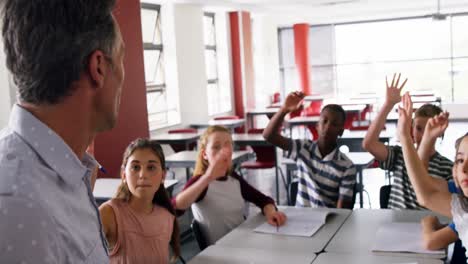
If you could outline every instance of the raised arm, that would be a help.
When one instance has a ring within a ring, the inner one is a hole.
[[[401,91],[407,82],[406,78],[400,86],[399,85],[401,74],[394,74],[391,85],[389,85],[386,77],[386,98],[384,103],[381,109],[374,120],[373,120],[365,137],[362,143],[362,147],[366,150],[370,152],[377,160],[382,161],[386,160],[388,155],[388,150],[384,143],[380,142],[379,139],[380,132],[381,132],[385,125],[386,118],[395,105],[401,101]]]
[[[226,175],[232,154],[229,150],[225,149],[219,152],[213,161],[208,167],[205,173],[197,178],[196,181],[193,180],[187,183],[185,188],[175,197],[175,209],[184,210],[191,206],[192,202],[193,204],[207,188],[210,183],[215,180]]]
[[[449,192],[447,187],[445,185],[445,190],[440,186],[440,182],[431,177],[419,157],[412,140],[411,135],[411,120],[413,109],[411,99],[407,92],[402,98],[403,108],[399,108],[398,132],[400,137],[405,163],[409,177],[416,194],[418,201],[421,205],[441,214],[451,217],[451,195]]]
[[[444,133],[448,126],[449,122],[448,120],[449,116],[448,112],[443,112],[437,116],[429,119],[426,125],[420,145],[418,149],[418,154],[420,158],[423,162],[426,168],[428,168],[429,161],[431,157],[435,152],[435,143],[438,137],[441,137]]]
[[[271,119],[264,131],[263,136],[265,140],[280,148],[284,150],[290,150],[290,139],[283,137],[280,133],[280,128],[284,120],[284,117],[289,113],[296,110],[301,106],[304,95],[302,92],[297,91],[291,93],[287,96],[283,105],[280,109]]]

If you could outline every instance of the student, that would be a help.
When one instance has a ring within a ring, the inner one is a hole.
[[[165,158],[161,146],[154,141],[146,139],[137,139],[128,146],[124,154],[122,165],[122,182],[114,198],[101,205],[99,209],[101,216],[103,228],[108,244],[111,263],[169,263],[169,243],[174,253],[173,262],[180,255],[179,236],[179,230],[174,210],[164,186],[165,170]]]
[[[0,132],[0,253],[0,263],[108,263],[108,257],[99,219],[98,209],[92,194],[93,179],[92,174],[97,165],[96,161],[84,152],[96,134],[113,128],[117,120],[125,70],[123,65],[125,49],[119,26],[112,13],[116,0],[90,0],[70,1],[56,0],[40,1],[18,0],[2,0],[0,4],[2,20],[2,38],[6,59],[6,65],[17,88],[17,102],[12,107],[8,126]]]
[[[468,133],[456,141],[456,156],[453,168],[453,178],[461,190],[460,193],[454,194],[449,191],[448,183],[442,179],[431,177],[426,169],[415,148],[411,136],[411,116],[413,112],[411,98],[407,92],[402,98],[403,106],[399,111],[398,131],[402,147],[405,164],[407,168],[408,174],[415,191],[418,201],[422,206],[446,216],[452,218],[458,231],[459,237],[466,246],[468,242],[468,139]],[[422,142],[428,142],[435,141],[437,137],[442,135],[448,125],[448,113],[443,113],[438,116],[430,119],[426,127]]]
[[[386,119],[389,113],[401,100],[401,91],[405,86],[407,79],[399,86],[401,74],[397,77],[395,73],[391,84],[386,83],[386,100],[380,111],[375,119],[371,124],[367,133],[363,141],[363,148],[371,153],[379,163],[381,168],[392,172],[393,183],[392,183],[388,205],[392,209],[423,209],[417,202],[416,196],[409,180],[403,160],[402,150],[400,146],[388,146],[379,141],[379,135],[385,124]],[[429,170],[431,175],[437,177],[447,180],[451,179],[453,162],[435,151],[435,142],[431,145],[427,145],[428,150],[423,150],[424,153],[419,152]],[[421,143],[425,127],[428,119],[441,113],[443,111],[438,107],[431,104],[425,104],[416,111],[414,120],[412,122],[412,139],[418,150]]]
[[[337,148],[337,139],[343,133],[346,114],[341,106],[332,104],[327,105],[322,109],[319,122],[317,125],[319,136],[316,142],[307,139],[301,140],[294,140],[282,136],[279,131],[285,116],[289,113],[298,109],[302,104],[302,100],[305,95],[301,92],[293,92],[288,95],[283,105],[280,109],[273,117],[264,131],[263,135],[266,140],[276,146],[284,150],[288,151],[288,157],[297,161],[299,168],[298,172],[299,182],[298,191],[296,201],[296,206],[309,207],[353,208],[352,198],[354,193],[354,187],[356,180],[356,170],[351,160]]]
[[[232,171],[232,152],[233,144],[231,135],[229,130],[220,126],[210,126],[200,138],[199,151],[193,177],[187,183],[182,191],[173,200],[174,207],[180,210],[184,210],[191,206],[195,220],[200,224],[201,230],[205,237],[209,245],[213,244],[219,239],[244,221],[244,215],[245,201],[252,202],[260,208],[265,216],[268,223],[275,226],[280,226],[284,224],[286,220],[286,216],[283,212],[278,211],[272,198],[266,196],[247,183],[244,179]]]

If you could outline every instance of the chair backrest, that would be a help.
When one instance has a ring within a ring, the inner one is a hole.
[[[382,209],[386,209],[388,208],[389,196],[390,198],[391,185],[385,185],[380,188],[380,208]]]
[[[262,162],[275,162],[275,152],[276,150],[274,146],[251,146],[252,150],[254,151],[256,155],[257,161]],[[248,130],[248,134],[262,134],[264,129],[262,128],[253,128]]]
[[[194,219],[193,220],[191,224],[191,229],[194,235],[200,250],[203,250],[209,246],[207,241],[202,231],[198,222]]]
[[[222,116],[214,117],[213,120],[230,120],[241,119],[237,116],[233,115],[234,116]]]

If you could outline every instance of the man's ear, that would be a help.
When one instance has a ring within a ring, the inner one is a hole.
[[[98,87],[102,87],[104,84],[105,75],[106,71],[107,64],[107,60],[103,52],[99,50],[95,50],[89,57],[88,63],[88,67],[87,67],[90,78],[94,84]]]

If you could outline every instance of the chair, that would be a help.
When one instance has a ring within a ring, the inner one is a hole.
[[[226,116],[222,116],[214,117],[213,120],[235,120],[240,119],[240,117],[235,115],[228,115]],[[241,126],[234,129],[235,133],[244,133],[244,126]]]
[[[201,251],[208,247],[209,246],[207,241],[200,227],[200,224],[194,219],[193,218],[191,225],[191,229],[194,235],[198,245]]]
[[[185,133],[198,133],[198,131],[196,129],[192,128],[185,128],[181,129],[176,129],[170,130],[169,129],[168,134]],[[183,144],[170,144],[171,148],[175,151],[173,152],[179,152],[185,150],[186,150],[186,146]],[[189,150],[193,150],[196,146],[196,143],[191,143],[189,146]]]
[[[380,208],[382,209],[386,209],[388,208],[389,196],[390,198],[391,185],[385,185],[380,188]]]

